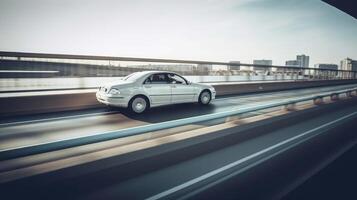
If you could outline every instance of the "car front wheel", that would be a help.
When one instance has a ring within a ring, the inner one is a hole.
[[[141,97],[135,97],[131,102],[129,106],[130,106],[131,111],[133,111],[135,113],[142,113],[147,109],[148,105],[148,104],[145,98]]]
[[[199,99],[199,103],[203,105],[208,105],[210,103],[211,99],[211,93],[208,91],[204,91],[200,94]]]

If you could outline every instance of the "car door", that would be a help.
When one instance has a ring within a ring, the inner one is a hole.
[[[171,85],[168,80],[167,74],[165,73],[158,73],[150,75],[143,83],[143,88],[146,93],[149,97],[151,101],[151,105],[154,106],[168,104],[172,103],[171,102]]]
[[[191,102],[194,100],[195,92],[195,88],[191,85],[190,85],[188,81],[181,76],[177,74],[171,73],[169,73],[168,76],[169,79],[171,84],[172,92],[171,90],[172,96],[172,100],[171,98],[172,103],[180,103]]]

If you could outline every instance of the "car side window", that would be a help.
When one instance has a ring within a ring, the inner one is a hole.
[[[150,76],[144,81],[144,84],[167,84],[169,83],[168,78],[166,74],[154,74]]]
[[[168,74],[168,75],[170,82],[170,83],[179,84],[187,84],[185,79],[180,76],[179,76],[176,74]]]
[[[151,84],[152,82],[152,75],[148,77],[144,82],[144,84]]]

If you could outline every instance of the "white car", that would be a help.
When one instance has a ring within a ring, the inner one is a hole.
[[[197,102],[204,105],[209,104],[212,99],[215,99],[216,92],[213,86],[196,83],[191,83],[181,76],[174,72],[154,71],[145,71],[141,72],[136,72],[127,76],[115,83],[107,85],[101,86],[96,94],[97,101],[110,106],[127,108],[136,113],[141,113],[149,108],[163,105],[192,102]]]

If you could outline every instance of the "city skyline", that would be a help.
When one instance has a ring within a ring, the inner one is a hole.
[[[357,45],[357,39],[352,36],[357,35],[356,19],[320,1],[307,0],[303,1],[291,0],[284,1],[270,0],[261,1],[255,0],[233,1],[157,1],[153,3],[146,1],[53,1],[34,0],[23,2],[16,0],[11,1],[1,0],[0,5],[0,46],[2,51],[15,51],[32,52],[123,56],[222,61],[238,60],[244,63],[251,63],[256,59],[266,59],[273,60],[273,64],[282,65],[296,55],[305,54],[310,56],[310,68],[316,63],[330,63],[339,64],[341,60],[347,57],[356,58],[357,54]]]

